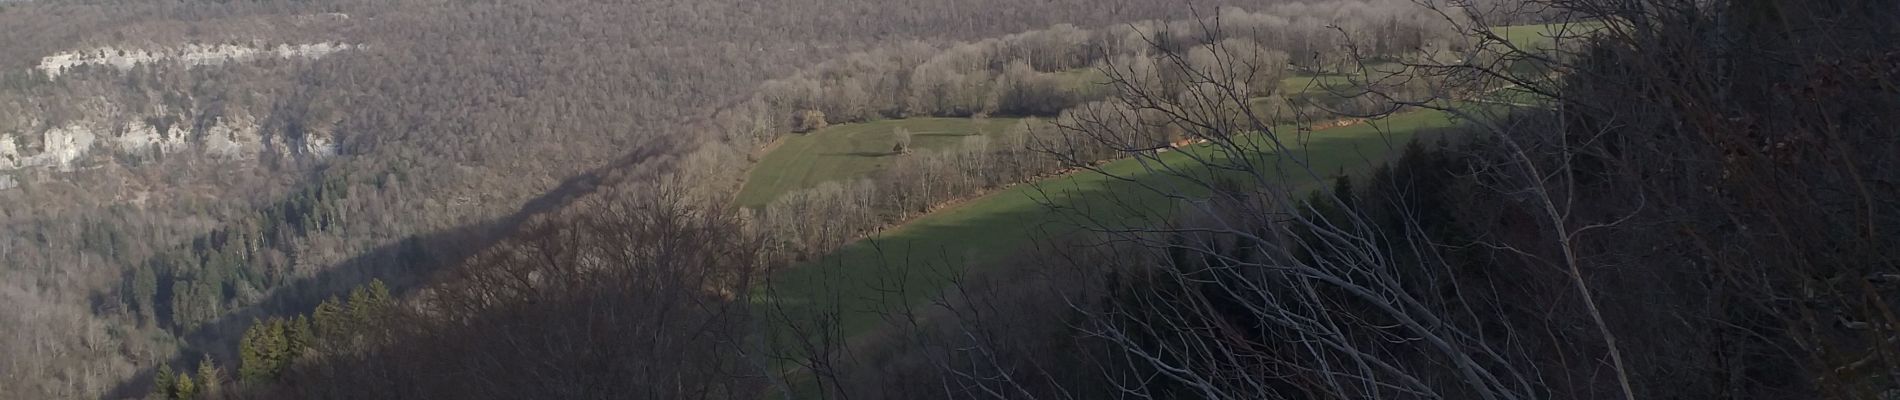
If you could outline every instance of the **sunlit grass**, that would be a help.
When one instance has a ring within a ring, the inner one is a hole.
[[[1603,28],[1605,24],[1595,21],[1574,22],[1509,26],[1492,28],[1491,31],[1520,49],[1527,51],[1547,51],[1555,49],[1563,42],[1574,42]]]
[[[982,120],[963,118],[913,118],[838,125],[803,134],[787,134],[775,150],[764,155],[748,174],[746,183],[738,195],[738,204],[747,207],[762,206],[790,191],[814,187],[821,183],[867,177],[888,167],[894,160],[892,131],[900,128],[908,130],[912,136],[912,147],[918,149],[937,149],[955,146],[968,136],[1004,134],[1023,121],[1015,118],[993,118]]]

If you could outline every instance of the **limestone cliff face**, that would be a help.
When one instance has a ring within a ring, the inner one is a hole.
[[[123,71],[142,64],[170,63],[188,66],[213,65],[272,57],[288,59],[295,58],[318,58],[340,51],[352,49],[354,45],[338,43],[316,43],[312,44],[279,44],[275,46],[225,44],[211,45],[194,44],[164,49],[128,49],[108,47],[63,52],[44,57],[36,68],[51,77],[58,77],[69,69],[89,65],[109,67]]]
[[[158,157],[184,156],[211,162],[252,162],[264,158],[301,161],[321,161],[337,153],[334,121],[303,121],[294,134],[271,128],[269,107],[232,107],[213,100],[195,99],[188,93],[166,93],[159,89],[114,96],[88,95],[97,91],[77,90],[72,94],[46,98],[34,96],[12,99],[17,106],[0,111],[21,114],[0,121],[0,191],[37,179],[59,179],[59,175],[112,163],[127,165]],[[155,50],[107,48],[61,52],[44,58],[36,68],[59,85],[92,89],[136,66],[154,64],[185,68],[272,58],[310,59],[360,47],[348,44],[320,43],[313,44],[247,45],[187,45]],[[77,67],[88,72],[83,78],[72,75]],[[257,104],[271,104],[266,97]]]
[[[117,156],[132,159],[163,154],[196,154],[222,161],[252,160],[267,155],[296,159],[321,160],[336,154],[334,139],[328,131],[307,130],[302,137],[289,138],[264,132],[254,117],[246,115],[226,116],[197,123],[164,123],[164,117],[113,115],[101,115],[56,126],[48,126],[35,131],[0,131],[0,174],[31,168],[44,168],[65,172],[83,168],[101,162],[113,162]]]
[[[50,167],[65,171],[71,171],[80,159],[90,151],[98,137],[91,131],[79,126],[68,126],[50,129],[40,135],[39,142],[41,150],[36,153],[22,151],[18,138],[12,135],[0,134],[0,142],[8,142],[0,146],[0,169],[31,167]]]

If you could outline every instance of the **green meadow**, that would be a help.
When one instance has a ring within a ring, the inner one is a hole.
[[[972,136],[1005,134],[1023,120],[1014,118],[993,118],[981,120],[966,118],[911,118],[838,125],[803,134],[788,134],[776,148],[762,157],[749,173],[746,183],[737,197],[739,205],[749,207],[763,206],[789,191],[813,187],[827,181],[839,181],[866,177],[887,167],[893,160],[894,130],[902,128],[912,134],[912,147],[918,149],[937,149],[955,146],[965,138]]]
[[[1078,231],[1077,218],[1131,225],[1158,222],[1175,208],[1174,200],[1150,187],[1180,187],[1183,195],[1202,195],[1202,188],[1183,185],[1185,176],[1211,178],[1220,173],[1194,160],[1200,156],[1219,164],[1243,157],[1298,191],[1323,185],[1340,172],[1353,173],[1374,167],[1394,155],[1422,129],[1451,126],[1452,121],[1440,111],[1414,111],[1356,126],[1296,134],[1291,126],[1275,129],[1289,148],[1286,152],[1259,151],[1228,152],[1205,143],[1149,157],[1123,159],[1100,166],[1102,172],[1085,171],[1005,189],[923,217],[844,248],[828,256],[793,267],[776,275],[767,296],[794,315],[819,310],[843,310],[840,323],[847,336],[876,328],[880,311],[928,299],[970,265],[984,265],[1025,249],[1035,237],[1057,237]],[[1267,135],[1248,135],[1249,147],[1267,149]],[[1310,168],[1291,168],[1296,160],[1306,163]]]

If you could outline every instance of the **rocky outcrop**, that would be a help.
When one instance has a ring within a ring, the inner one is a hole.
[[[73,67],[89,65],[110,67],[122,71],[130,69],[138,65],[154,63],[173,63],[191,66],[220,64],[253,60],[269,57],[284,58],[319,58],[336,52],[355,48],[356,45],[340,43],[316,43],[312,44],[280,44],[273,47],[228,44],[210,45],[195,44],[166,49],[128,49],[108,47],[63,52],[44,57],[36,68],[51,77],[57,77]]]
[[[80,159],[90,152],[97,137],[91,130],[78,126],[64,126],[50,129],[40,135],[40,140],[42,150],[33,154],[26,154],[19,144],[20,139],[12,135],[0,134],[0,169],[15,169],[31,167],[47,167],[67,171],[72,170]]]
[[[0,190],[17,186],[16,179],[22,170],[38,168],[61,172],[68,172],[103,163],[127,159],[140,159],[159,154],[186,154],[205,158],[211,161],[238,162],[268,155],[292,159],[319,161],[336,154],[335,138],[325,130],[306,130],[301,137],[290,138],[266,133],[255,118],[245,115],[227,116],[196,125],[187,123],[166,123],[167,118],[121,118],[103,115],[63,125],[47,127],[39,132],[0,132],[0,179],[5,179]]]
[[[178,87],[150,88],[117,96],[96,95],[122,89],[114,77],[69,75],[55,84],[70,86],[72,95],[23,98],[7,111],[20,115],[0,127],[0,191],[37,179],[61,179],[56,175],[26,173],[30,168],[65,173],[108,163],[135,164],[159,155],[182,155],[211,162],[230,162],[261,159],[320,161],[337,153],[337,140],[330,131],[335,121],[311,121],[293,133],[272,131],[268,107],[229,104],[218,98],[203,99]],[[361,46],[341,43],[258,45],[235,43],[208,45],[195,44],[151,49],[112,46],[62,52],[44,57],[35,68],[54,78],[82,69],[122,71],[149,64],[170,67],[187,67],[250,61],[270,58],[313,59]]]

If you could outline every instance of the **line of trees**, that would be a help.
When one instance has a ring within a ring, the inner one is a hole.
[[[1337,1],[1273,6],[1258,12],[1226,7],[1205,18],[1171,21],[1144,21],[1092,30],[1066,25],[984,40],[941,45],[916,42],[862,52],[826,61],[788,78],[772,80],[759,89],[765,103],[787,114],[800,111],[803,122],[820,113],[829,124],[915,116],[965,117],[976,115],[1050,116],[1083,103],[1105,99],[1116,89],[1091,71],[1116,68],[1194,68],[1244,82],[1252,95],[1271,96],[1287,71],[1312,74],[1348,72],[1366,63],[1390,62],[1428,50],[1457,53],[1471,45],[1440,16],[1408,12],[1410,3],[1394,1]],[[1179,93],[1180,72],[1151,73],[1169,94]],[[1157,53],[1182,54],[1188,61],[1179,66],[1155,59]],[[1371,44],[1346,46],[1362,39]],[[1217,64],[1227,70],[1206,70]],[[1202,29],[1211,25],[1221,26],[1219,30]]]
[[[373,331],[380,324],[398,322],[393,318],[397,305],[388,288],[379,280],[373,280],[368,285],[354,288],[344,300],[334,296],[317,305],[308,315],[299,314],[289,318],[276,316],[263,320],[253,320],[238,342],[239,382],[253,385],[270,384],[304,356],[347,352],[365,344],[364,333]]]
[[[167,400],[219,399],[224,397],[224,385],[229,382],[223,369],[219,368],[210,356],[207,355],[199,361],[197,370],[174,371],[169,364],[161,364],[154,379],[156,387],[151,397]]]

